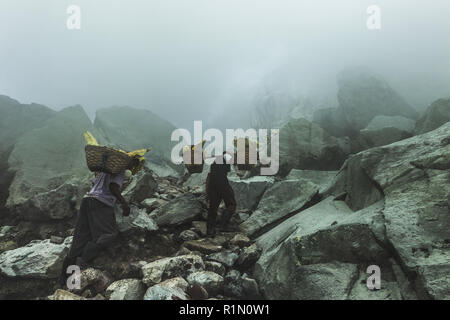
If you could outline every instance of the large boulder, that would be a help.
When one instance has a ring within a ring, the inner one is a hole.
[[[358,268],[373,264],[380,265],[388,265],[389,255],[382,244],[384,240],[382,215],[383,201],[378,202],[364,211],[354,212],[342,201],[335,201],[330,197],[318,204],[295,215],[259,238],[257,243],[263,250],[262,254],[255,267],[255,275],[266,298],[277,299],[346,299],[357,273]],[[344,269],[348,271],[342,273]]]
[[[11,211],[25,217],[35,216],[40,218],[45,217],[49,219],[62,217],[60,213],[50,215],[46,212],[48,208],[45,198],[51,196],[43,194],[56,189],[65,183],[70,183],[75,186],[79,185],[81,189],[86,190],[86,179],[89,173],[86,163],[84,150],[85,144],[82,132],[89,130],[102,141],[100,136],[96,132],[89,118],[81,106],[74,106],[63,109],[50,118],[40,127],[26,133],[18,139],[8,159],[9,169],[16,173],[9,189],[9,197],[6,204]],[[79,195],[81,194],[68,189],[68,195]],[[75,212],[68,210],[67,216]],[[78,196],[77,203],[82,199]]]
[[[307,180],[285,180],[276,183],[267,190],[260,201],[256,210],[249,218],[240,225],[242,230],[250,236],[254,236],[272,227],[277,223],[302,209],[306,205],[312,201],[319,191],[318,186]]]
[[[190,194],[186,194],[172,200],[161,207],[155,210],[150,213],[150,217],[160,226],[174,226],[181,225],[185,223],[189,222],[200,216],[203,210],[201,203],[194,195]]]
[[[79,202],[88,188],[83,188],[87,184],[79,182],[79,180],[74,179],[63,184],[52,190],[45,192],[39,193],[25,200],[19,205],[14,208],[14,212],[24,219],[30,221],[60,220],[70,218],[76,214]]]
[[[337,170],[343,163],[350,151],[350,146],[347,138],[336,138],[330,135],[318,125],[310,122],[305,119],[301,118],[287,122],[280,130],[279,145],[280,151],[279,155],[280,161],[280,166],[279,175],[285,175],[292,169],[331,170]]]
[[[450,267],[450,254],[448,246],[450,178],[450,122],[433,131],[385,146],[371,149],[350,157],[336,177],[334,186],[326,192],[332,195],[318,204],[297,214],[258,238],[258,245],[264,250],[256,265],[255,274],[267,298],[303,299],[320,296],[331,299],[382,299],[386,297],[433,299],[450,299],[450,292],[448,278]],[[361,287],[361,270],[365,271],[368,265],[379,265],[382,273],[382,293],[373,293]],[[348,289],[337,291],[327,289],[317,276],[322,275]],[[354,270],[344,278],[339,269]],[[310,288],[311,292],[307,297],[300,287]]]
[[[274,181],[273,177],[256,176],[246,179],[241,179],[235,178],[229,179],[232,188],[234,192],[238,210],[242,209],[245,210],[251,210],[255,209],[262,195],[267,188],[272,185]]]
[[[439,99],[431,104],[427,109],[420,119],[417,121],[415,129],[415,134],[420,134],[428,132],[433,130],[439,127],[450,120],[450,99]]]
[[[50,239],[40,241],[36,240],[31,242],[27,245],[16,249],[3,252],[0,256],[0,273],[11,278],[29,278],[46,279],[57,278],[60,273],[63,259],[67,253],[73,238],[69,237],[61,244],[56,244],[51,242]]]
[[[383,212],[385,219],[386,234],[400,260],[400,265],[417,279],[413,282],[422,296],[442,299],[450,297],[447,274],[450,267],[450,256],[448,246],[448,229],[450,225],[449,215],[450,173],[450,124],[448,122],[434,131],[389,145],[365,151],[350,158],[346,166],[338,176],[336,193],[347,192],[346,199],[351,206],[364,207],[374,201],[382,195],[385,199],[385,206]],[[372,184],[373,188],[364,187],[359,190],[356,184],[350,189],[344,186],[356,170],[366,177],[364,185]],[[363,202],[355,200],[363,197]],[[443,287],[442,282],[448,283]]]

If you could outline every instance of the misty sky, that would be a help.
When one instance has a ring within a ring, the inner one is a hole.
[[[312,94],[335,95],[335,74],[347,65],[365,65],[381,75],[415,107],[420,109],[439,97],[450,96],[450,0],[387,0],[383,1],[347,0],[155,0],[70,0],[0,0],[0,92],[24,103],[36,102],[57,109],[80,103],[92,117],[96,109],[113,105],[127,105],[150,109],[178,126],[190,126],[193,120],[206,120],[206,125],[221,127],[224,123],[235,122],[237,115],[245,117],[255,98],[263,90],[286,92],[290,94]],[[366,28],[367,7],[373,3],[381,7],[381,30],[371,31]],[[66,29],[67,7],[73,3],[81,7],[81,30]]]

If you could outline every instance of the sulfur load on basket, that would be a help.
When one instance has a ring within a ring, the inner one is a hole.
[[[203,170],[204,161],[203,160],[203,147],[206,141],[207,140],[203,140],[203,141],[195,145],[185,146],[183,149],[183,157],[184,163],[186,168],[190,174],[197,173],[201,173]],[[194,156],[197,151],[199,153],[198,157],[200,157],[200,163],[196,164],[194,161],[195,160],[195,156]]]
[[[118,174],[128,169],[133,159],[139,159],[139,164],[131,170],[134,175],[142,168],[145,161],[144,155],[151,149],[140,149],[128,153],[122,150],[106,146],[100,146],[91,133],[85,131],[84,136],[87,143],[85,147],[86,159],[87,165],[90,171],[95,172],[103,172],[111,174]]]
[[[242,143],[245,147],[245,163],[238,163],[236,167],[240,170],[249,171],[256,166],[257,160],[259,159],[258,146],[258,142],[250,140],[251,139],[245,138],[238,138],[233,141],[235,147],[237,152],[240,152],[240,150]],[[256,157],[253,162],[255,163],[251,163],[250,158],[250,150],[251,150],[256,153]],[[236,160],[237,162],[239,158],[239,155]]]

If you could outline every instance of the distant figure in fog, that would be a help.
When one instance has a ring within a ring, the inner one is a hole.
[[[223,213],[220,223],[222,230],[227,231],[230,219],[236,210],[236,203],[233,189],[231,187],[228,180],[227,175],[230,170],[229,158],[232,156],[226,152],[223,152],[223,155],[216,157],[216,160],[212,164],[206,180],[206,193],[209,200],[209,205],[207,223],[207,237],[214,237],[216,233],[216,225],[217,211],[222,200],[224,200],[226,208]]]

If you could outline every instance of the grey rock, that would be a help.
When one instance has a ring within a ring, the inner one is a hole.
[[[261,196],[268,187],[273,184],[274,180],[273,177],[261,176],[257,176],[247,179],[240,179],[236,178],[232,179],[229,179],[231,186],[234,192],[238,210],[243,209],[247,209],[252,210],[256,207]]]
[[[106,290],[106,298],[110,300],[142,300],[146,290],[141,280],[137,279],[122,279],[112,283]]]
[[[225,295],[229,296],[236,299],[260,299],[260,297],[258,285],[255,279],[250,278],[245,274],[241,275],[239,271],[235,270],[231,270],[224,276],[224,291]]]
[[[177,299],[184,300],[188,300],[189,298],[186,292],[188,288],[188,283],[184,279],[180,277],[168,279],[158,284],[152,286],[145,292],[144,300],[172,300]]]
[[[299,210],[318,194],[319,189],[317,185],[305,180],[284,180],[276,183],[265,192],[255,211],[245,222],[241,224],[241,229],[247,234],[252,236],[271,226],[271,225],[295,212]]]
[[[145,210],[146,209],[138,209],[137,207],[133,206],[130,207],[130,215],[126,217],[122,215],[122,211],[119,206],[115,206],[116,221],[120,232],[132,232],[137,231],[150,232],[158,230],[158,226],[153,219],[149,217]]]
[[[205,261],[205,270],[207,271],[211,271],[220,275],[223,276],[225,275],[226,268],[225,267],[223,264],[215,261]]]
[[[157,208],[158,208],[166,203],[166,201],[162,199],[156,198],[150,198],[143,200],[141,203],[141,205],[147,209],[147,211],[151,211]]]
[[[203,271],[205,267],[203,261],[201,257],[196,255],[181,255],[183,256],[170,257],[157,260],[149,263],[142,267],[143,281],[146,285],[151,285],[156,284],[166,279],[176,277],[185,277],[189,274],[198,271]]]
[[[200,216],[203,210],[201,203],[196,199],[194,195],[190,194],[186,194],[172,200],[166,204],[159,208],[153,211],[149,216],[154,219],[158,226],[174,226],[183,224],[191,221],[195,219]]]
[[[400,298],[445,299],[449,297],[448,285],[449,255],[447,240],[450,185],[450,122],[433,131],[388,145],[364,151],[349,158],[336,177],[333,187],[328,191],[331,196],[316,205],[296,214],[256,240],[264,251],[255,266],[255,276],[266,298],[307,299],[300,288],[309,286],[313,292],[323,290],[320,296],[324,298],[342,298],[342,288],[347,287],[346,297],[350,299],[387,298]],[[376,264],[395,273],[382,293],[367,295],[355,282],[362,276],[358,273],[341,277],[341,273],[351,269],[365,270],[368,264]],[[317,284],[320,289],[322,279],[338,280],[343,284],[335,290],[315,289]],[[402,267],[395,266],[393,259]],[[303,269],[307,273],[299,273]]]
[[[243,249],[239,256],[238,260],[237,261],[237,265],[242,268],[248,268],[254,265],[258,260],[262,252],[261,248],[259,247],[257,243]]]
[[[325,264],[319,264],[300,266],[295,272],[293,276],[292,293],[293,297],[300,300],[343,300],[347,299],[349,285],[359,273],[355,264],[336,262],[332,262]]]
[[[179,234],[179,238],[184,241],[195,240],[199,239],[199,235],[195,232],[191,230],[184,230]]]
[[[370,261],[374,264],[380,265],[389,261],[389,254],[380,245],[384,240],[384,229],[382,217],[383,202],[379,202],[368,208],[355,213],[342,201],[333,201],[333,197],[329,198],[295,215],[267,233],[258,238],[257,243],[263,251],[255,266],[255,276],[266,298],[275,299],[283,297],[287,299],[304,299],[304,294],[295,290],[301,285],[297,281],[303,281],[297,276],[297,271],[304,266],[340,262],[351,263],[356,265],[362,261]],[[328,298],[336,299],[335,293],[330,292]],[[328,267],[333,269],[334,264]],[[328,299],[324,294],[323,299]],[[350,281],[347,286],[351,285]]]
[[[47,279],[57,278],[60,273],[63,259],[67,253],[72,239],[71,237],[65,239],[64,243],[60,244],[51,243],[49,239],[40,241],[36,240],[31,242],[27,245],[16,249],[3,252],[0,256],[0,269],[1,273],[8,277],[32,278]]]
[[[54,293],[54,294],[49,297],[49,300],[72,300],[70,301],[76,300],[74,301],[81,300],[85,300],[87,299],[83,297],[62,289],[57,289]]]
[[[223,277],[218,274],[211,271],[201,271],[190,274],[187,278],[188,283],[192,285],[197,284],[205,288],[209,295],[215,295],[221,292],[223,285],[224,281]]]
[[[129,198],[129,200],[136,203],[140,203],[150,197],[154,195],[158,187],[158,185],[150,170],[146,167],[145,167],[134,176],[133,175],[131,181],[129,184],[122,193],[123,193],[123,196]]]
[[[247,246],[251,243],[251,240],[246,236],[242,234],[238,233],[230,240],[230,245],[235,246],[242,247],[240,248]]]
[[[211,254],[207,256],[207,259],[210,260],[222,263],[223,264],[228,267],[232,267],[238,258],[239,256],[238,254],[230,250],[225,250],[227,251],[222,251],[217,253]]]

